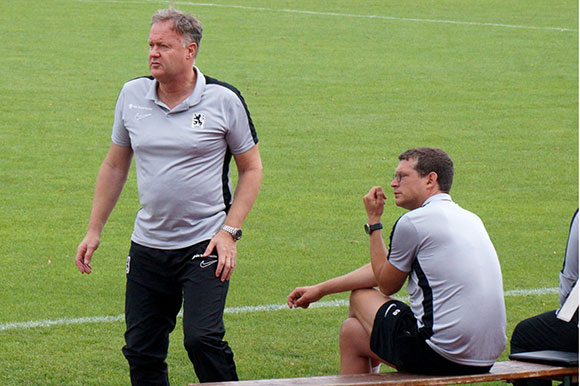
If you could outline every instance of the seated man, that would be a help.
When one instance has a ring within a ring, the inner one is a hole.
[[[579,337],[578,322],[578,309],[570,321],[565,321],[558,318],[558,310],[553,310],[521,321],[514,330],[510,343],[512,353],[547,350],[578,352],[578,341]],[[560,307],[564,304],[578,279],[579,242],[578,237],[578,209],[574,215],[571,223],[563,268],[560,273],[559,296]],[[551,385],[551,381],[538,380],[534,379],[526,384],[541,385]]]
[[[394,224],[388,250],[379,231],[386,197],[381,187],[373,187],[363,199],[368,218],[365,228],[370,237],[370,263],[350,273],[312,286],[295,288],[288,296],[288,307],[306,307],[328,294],[351,291],[349,317],[342,323],[340,334],[341,374],[367,373],[382,362],[399,370],[427,374],[467,374],[487,372],[504,349],[506,341],[506,318],[500,267],[496,252],[480,218],[454,203],[449,194],[453,178],[453,163],[447,154],[440,149],[428,148],[416,148],[402,153],[392,181],[396,205],[409,210]],[[410,306],[389,297],[402,287],[407,277]]]

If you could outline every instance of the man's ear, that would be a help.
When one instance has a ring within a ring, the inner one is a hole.
[[[436,172],[432,171],[426,176],[427,178],[427,186],[429,187],[433,187],[439,189],[439,187],[438,176]]]
[[[198,46],[196,43],[192,42],[187,45],[188,53],[188,59],[195,59],[198,50]]]

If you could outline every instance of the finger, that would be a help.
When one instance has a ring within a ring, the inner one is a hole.
[[[75,260],[75,263],[81,274],[82,273],[86,273],[86,268],[84,264],[81,260]]]
[[[384,196],[384,194],[381,188],[379,187],[378,186],[375,190],[374,195],[374,199],[378,201]]]
[[[383,190],[382,187],[378,187],[376,194],[377,198],[384,199],[386,199],[386,195]]]
[[[236,260],[235,255],[226,260],[226,264],[224,266],[224,272],[222,272],[222,274],[221,281],[225,281],[230,279],[232,275],[235,268],[235,266]]]
[[[364,202],[371,203],[377,200],[381,195],[381,193],[384,195],[380,186],[373,186],[369,191],[363,198]]]
[[[230,267],[228,263],[229,259],[227,258],[226,257],[223,267],[220,278],[220,279],[223,283],[228,278],[230,271]]]
[[[291,302],[293,308],[303,307],[304,301],[304,296],[305,292],[303,288],[296,288],[289,296],[289,302]]]
[[[297,294],[297,289],[295,289],[288,295],[287,299],[287,303],[290,308],[295,308],[295,302],[297,297],[299,297],[298,292]]]
[[[92,272],[92,268],[90,264],[91,261],[95,250],[96,249],[88,247],[86,252],[84,256],[84,260],[83,263],[85,267],[85,271],[88,275],[89,274]]]
[[[206,248],[206,249],[204,252],[202,257],[206,257],[209,256],[214,249],[216,244],[216,243],[213,238]]]
[[[221,280],[222,282],[226,281],[230,279],[233,273],[234,268],[230,268],[226,267],[222,273]]]
[[[371,188],[365,196],[363,196],[364,201],[365,200],[368,200],[374,197],[374,188],[375,187]]]
[[[295,307],[305,308],[303,309],[305,309],[309,307],[310,304],[311,303],[302,297],[300,297],[295,303]]]
[[[82,261],[83,260],[84,250],[85,249],[80,246],[77,249],[77,253],[75,257],[75,263],[80,271],[83,272],[83,265],[84,265]]]
[[[225,265],[225,258],[224,254],[218,253],[218,262],[216,267],[215,276],[218,277],[221,275]]]
[[[91,272],[91,268],[89,264],[88,263],[90,262],[89,251],[87,247],[83,245],[81,245],[77,250],[77,254],[75,258],[75,262],[78,268],[81,273],[89,273]]]

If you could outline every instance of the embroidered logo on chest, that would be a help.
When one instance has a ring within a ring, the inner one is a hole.
[[[203,128],[203,127],[205,120],[205,114],[201,113],[193,113],[192,120],[192,128]]]

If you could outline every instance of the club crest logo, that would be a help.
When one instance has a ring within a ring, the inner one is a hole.
[[[203,128],[205,120],[205,114],[201,113],[194,113],[192,119],[192,128]]]

